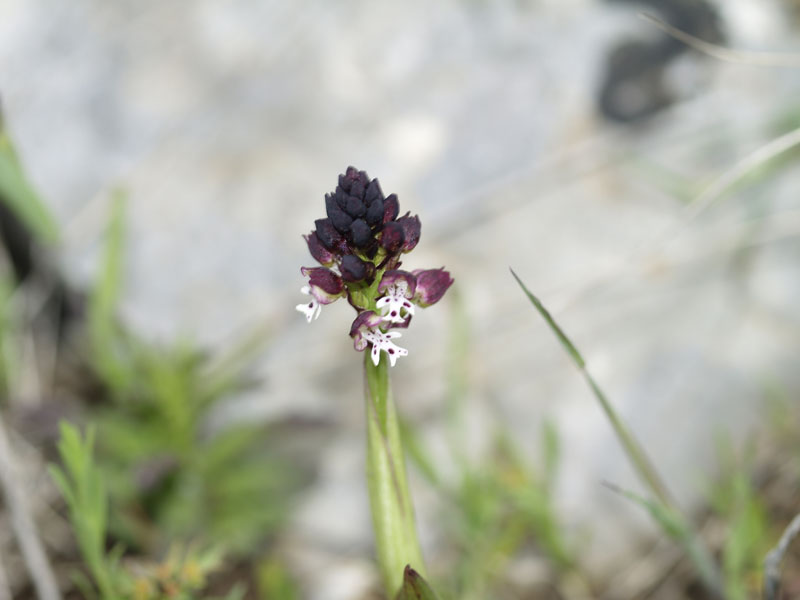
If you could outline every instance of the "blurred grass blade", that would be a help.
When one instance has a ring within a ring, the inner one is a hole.
[[[49,211],[29,182],[11,140],[6,131],[0,114],[0,201],[5,202],[11,210],[33,233],[36,239],[44,243],[52,243],[58,240],[58,228]]]
[[[692,561],[695,565],[707,588],[716,598],[723,598],[724,594],[718,568],[706,549],[686,524],[676,507],[666,487],[641,446],[618,415],[602,390],[587,370],[585,361],[574,345],[558,325],[536,296],[530,292],[514,271],[509,269],[523,291],[551,328],[580,370],[607,417],[617,437],[638,475],[657,499],[658,503],[641,500],[654,517],[670,535],[677,536]]]
[[[517,282],[534,306],[550,327],[553,332],[557,337],[564,348],[569,354],[573,360],[580,369],[585,369],[585,361],[575,346],[552,317],[548,311],[537,297],[531,292],[527,288],[514,271],[514,269],[509,270]]]
[[[420,574],[408,565],[404,569],[402,586],[395,599],[396,600],[438,600],[432,589]]]
[[[606,487],[644,508],[656,522],[664,533],[674,541],[681,545],[703,581],[716,598],[726,598],[717,566],[704,546],[700,544],[692,529],[680,513],[674,509],[640,496],[631,491],[623,489],[613,484],[605,482]]]
[[[110,219],[107,227],[101,268],[90,296],[89,307],[89,333],[92,355],[95,366],[111,388],[118,393],[126,386],[128,374],[122,362],[118,358],[119,349],[117,345],[119,338],[117,329],[116,310],[121,293],[124,244],[125,233],[124,220],[126,199],[122,191],[116,190],[113,194]]]
[[[617,437],[640,477],[655,496],[666,506],[673,506],[673,501],[666,487],[641,446],[619,416],[599,386],[587,370],[585,361],[575,346],[555,321],[537,297],[527,288],[514,271],[510,269],[511,273],[523,291],[540,314],[545,320],[582,373],[584,377],[607,417]]]

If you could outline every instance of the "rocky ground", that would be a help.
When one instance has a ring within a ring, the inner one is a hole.
[[[320,459],[320,479],[299,507],[287,544],[301,571],[314,572],[309,598],[349,598],[372,582],[369,517],[363,479],[360,355],[351,351],[349,307],[334,305],[310,326],[294,309],[303,281],[298,267],[312,264],[302,238],[324,212],[323,197],[349,163],[367,171],[423,221],[423,235],[408,267],[447,266],[456,280],[449,302],[420,314],[403,339],[411,354],[392,372],[402,411],[419,425],[433,447],[441,447],[442,403],[456,300],[470,329],[466,436],[478,455],[492,423],[503,422],[532,453],[543,416],[557,421],[565,453],[559,486],[564,521],[577,530],[590,522],[594,533],[585,553],[599,571],[622,563],[644,525],[631,508],[598,484],[604,479],[635,488],[635,479],[594,401],[546,326],[532,310],[509,274],[509,265],[537,293],[582,350],[592,371],[642,439],[684,507],[698,505],[698,479],[715,469],[713,432],[742,436],[759,426],[765,379],[795,390],[800,314],[798,179],[789,167],[776,170],[704,205],[691,202],[717,177],[765,143],[797,126],[800,68],[761,67],[685,53],[664,68],[663,82],[676,101],[635,123],[611,122],[597,108],[612,49],[627,39],[657,39],[659,30],[636,16],[637,7],[596,1],[329,3],[175,1],[1,0],[0,5],[0,89],[5,119],[31,177],[64,227],[57,259],[78,286],[92,280],[112,187],[127,189],[129,234],[124,317],[133,329],[158,340],[186,336],[212,346],[266,323],[273,339],[259,362],[265,385],[230,404],[223,419],[272,419],[291,414],[332,420],[338,427]],[[726,1],[720,20],[729,46],[755,50],[799,51],[788,2]],[[422,524],[436,522],[435,504],[420,488]],[[436,535],[424,542],[435,553]]]

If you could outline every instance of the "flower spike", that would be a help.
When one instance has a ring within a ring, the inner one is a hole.
[[[303,267],[301,271],[309,283],[300,290],[311,297],[310,302],[296,306],[309,322],[318,318],[322,306],[343,297],[356,309],[357,315],[350,332],[356,350],[363,351],[370,347],[372,362],[377,366],[382,351],[386,353],[393,367],[400,356],[406,356],[408,352],[391,341],[401,335],[395,329],[408,327],[417,306],[426,307],[438,301],[454,281],[443,268],[409,272],[400,270],[401,256],[415,249],[420,237],[421,226],[419,218],[408,213],[399,218],[399,203],[396,193],[385,196],[377,179],[370,179],[364,171],[349,166],[345,173],[340,175],[335,190],[325,195],[326,216],[315,221],[315,230],[304,237],[313,258],[323,266],[312,268]]]

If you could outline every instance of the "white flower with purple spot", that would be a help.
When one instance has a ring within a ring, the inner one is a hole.
[[[303,286],[300,291],[304,294],[311,295],[310,302],[303,304],[296,305],[296,309],[304,314],[308,323],[318,318],[321,311],[321,304],[311,293],[311,288],[308,286]]]
[[[371,358],[374,365],[378,365],[380,358],[380,352],[385,351],[393,368],[399,356],[408,356],[408,351],[396,345],[390,340],[401,337],[401,333],[394,331],[384,333],[380,330],[369,330],[362,333],[363,338],[372,344],[371,354]]]
[[[414,292],[409,293],[409,287],[407,282],[403,280],[398,280],[393,284],[388,285],[386,289],[386,295],[379,299],[376,304],[377,308],[381,309],[383,320],[395,323],[403,323],[408,315],[414,315],[414,305],[409,301]]]
[[[385,332],[380,329],[383,320],[380,315],[371,311],[363,311],[357,316],[352,325],[350,334],[353,338],[356,350],[363,351],[371,345],[371,357],[373,364],[378,365],[381,351],[385,351],[389,358],[391,367],[395,365],[398,357],[408,355],[408,351],[395,345],[392,339],[401,337],[401,333],[394,331]]]

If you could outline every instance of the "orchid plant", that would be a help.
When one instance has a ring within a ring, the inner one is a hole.
[[[308,284],[301,288],[301,292],[310,296],[310,301],[296,306],[309,322],[319,317],[322,307],[344,297],[355,308],[357,315],[349,331],[357,351],[363,351],[369,346],[372,361],[377,367],[381,352],[386,353],[391,365],[395,365],[398,357],[407,355],[407,351],[395,345],[392,340],[401,337],[400,332],[388,330],[408,327],[416,306],[427,307],[440,300],[453,281],[444,268],[410,271],[400,270],[402,256],[415,248],[420,238],[421,226],[419,218],[408,213],[398,219],[399,205],[396,193],[385,198],[377,179],[370,180],[365,172],[349,166],[346,173],[340,176],[335,192],[325,195],[327,217],[315,221],[316,229],[305,237],[310,253],[322,266],[301,268],[302,274],[308,278]]]
[[[420,240],[421,224],[419,218],[408,213],[399,217],[399,202],[395,193],[385,197],[377,179],[370,180],[365,172],[349,166],[333,192],[325,195],[327,217],[315,221],[315,230],[305,237],[311,255],[321,266],[300,269],[309,282],[300,291],[311,298],[297,307],[309,323],[319,317],[322,306],[345,297],[357,313],[349,332],[357,351],[370,351],[365,356],[367,431],[367,479],[376,540],[376,548],[385,588],[391,599],[401,588],[404,573],[424,571],[405,472],[404,458],[396,411],[389,384],[388,365],[394,367],[398,358],[409,353],[394,342],[409,325],[417,307],[427,307],[439,301],[454,281],[444,268],[407,271],[401,269],[403,256],[415,248]]]

